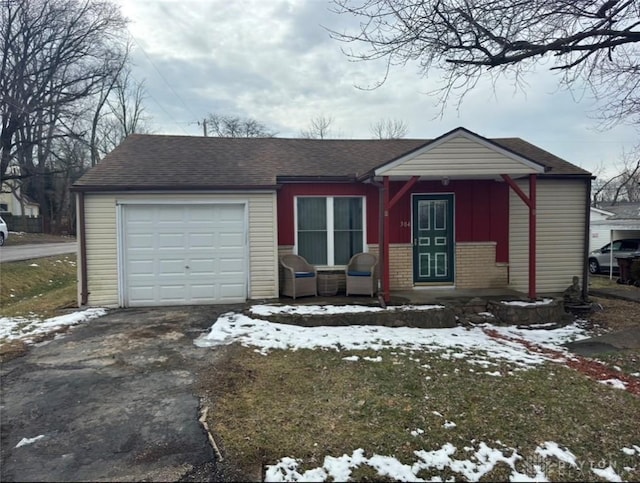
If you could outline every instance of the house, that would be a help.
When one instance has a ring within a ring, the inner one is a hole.
[[[614,213],[591,206],[590,209],[590,233],[589,250],[590,252],[600,248],[605,244],[609,242],[610,230],[602,226],[604,221],[609,217],[614,215]]]
[[[28,196],[22,193],[20,186],[15,180],[3,181],[0,191],[0,213],[9,213],[15,216],[39,217],[39,204],[30,199]],[[19,168],[14,166],[9,168],[9,174],[15,174],[19,173]]]
[[[141,306],[238,302],[279,296],[278,257],[289,252],[301,254],[321,270],[341,270],[354,252],[367,251],[380,255],[381,293],[387,300],[391,291],[442,288],[514,288],[534,298],[540,293],[561,293],[577,274],[586,282],[591,174],[519,138],[488,139],[461,127],[431,140],[320,140],[268,138],[215,138],[133,134],[72,186],[77,198],[79,249],[79,298],[82,305]]]
[[[39,204],[33,201],[25,195],[11,191],[9,187],[4,186],[0,194],[0,213],[9,213],[15,216],[39,217]]]
[[[601,203],[596,207],[590,207],[590,251],[598,249],[616,239],[635,238],[640,238],[640,203],[623,201],[614,203]]]

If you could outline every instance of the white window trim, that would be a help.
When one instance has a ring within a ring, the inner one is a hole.
[[[334,248],[334,226],[333,203],[335,198],[360,198],[362,201],[362,242],[363,252],[368,252],[368,247],[366,242],[367,238],[367,225],[366,196],[358,195],[302,195],[294,197],[294,245],[293,252],[298,255],[298,221],[297,202],[298,198],[324,198],[326,202],[327,240],[327,265],[316,265],[320,269],[344,269],[347,265],[335,265],[334,260],[335,255]],[[331,226],[331,231],[327,228]]]

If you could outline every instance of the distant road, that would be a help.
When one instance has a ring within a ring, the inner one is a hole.
[[[0,262],[7,262],[25,260],[51,256],[72,253],[77,253],[78,242],[67,242],[64,243],[29,244],[12,246],[6,246],[0,247]]]

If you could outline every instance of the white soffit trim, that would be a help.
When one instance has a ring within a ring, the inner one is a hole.
[[[593,207],[590,207],[590,210],[593,212],[604,215],[609,216],[613,216],[614,214],[615,213],[611,212],[597,208]]]
[[[475,142],[485,147],[523,164],[538,173],[544,173],[546,167],[529,159],[509,151],[486,139],[463,128],[457,128],[449,133],[419,149],[392,162],[377,168],[374,172],[376,176],[382,175],[388,171],[447,142],[457,137],[462,137]]]
[[[622,231],[627,230],[640,231],[640,220],[601,220],[603,221],[595,222],[591,223],[592,226],[597,226],[611,230],[620,230]]]

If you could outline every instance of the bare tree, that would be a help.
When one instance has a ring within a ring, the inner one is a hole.
[[[381,119],[370,127],[371,134],[376,139],[400,139],[405,137],[408,131],[408,126],[404,121],[396,119]]]
[[[101,154],[106,154],[118,145],[128,136],[135,133],[148,133],[149,129],[147,124],[148,118],[145,112],[144,102],[146,97],[146,90],[144,81],[139,82],[134,79],[128,66],[121,71],[109,97],[106,102],[109,108],[107,115],[103,122],[102,131],[102,145]]]
[[[95,166],[98,162],[100,158],[100,151],[99,147],[103,141],[99,136],[98,130],[104,123],[105,114],[104,109],[110,96],[116,87],[118,82],[127,66],[131,49],[130,43],[127,43],[120,63],[114,65],[114,69],[106,76],[101,79],[100,85],[93,100],[91,122],[91,126],[89,143],[89,147],[91,154],[91,166]]]
[[[145,90],[144,81],[139,83],[132,79],[130,71],[127,70],[122,73],[114,91],[115,101],[107,101],[122,130],[123,139],[131,134],[139,132],[143,123],[145,118],[143,101],[145,97]]]
[[[637,148],[635,152],[627,153],[623,153],[618,168],[618,174],[605,179],[596,179],[593,184],[592,204],[597,207],[602,203],[610,203],[615,204],[622,201],[636,202],[640,202],[640,159]]]
[[[51,168],[47,175],[51,224],[51,231],[58,233],[60,232],[73,233],[75,229],[75,204],[69,190],[74,181],[78,179],[87,169],[90,163],[91,151],[87,146],[85,140],[78,137],[67,136],[56,140],[52,153]]]
[[[5,2],[0,10],[0,41],[3,45],[2,60],[0,64],[0,93],[2,117],[2,130],[0,134],[0,178],[4,177],[10,163],[16,160],[17,151],[30,148],[19,144],[19,131],[29,124],[36,129],[31,131],[31,147],[47,145],[47,139],[33,136],[51,134],[51,125],[58,127],[60,118],[74,109],[78,102],[95,94],[104,78],[110,75],[116,66],[121,64],[123,52],[119,44],[119,36],[124,35],[126,23],[117,6],[107,1],[51,0],[27,0],[15,2]],[[47,123],[39,127],[34,123]]]
[[[215,137],[229,137],[233,138],[242,137],[250,138],[255,137],[260,138],[271,137],[275,136],[276,132],[272,130],[262,123],[252,118],[242,118],[238,116],[232,116],[217,114],[209,114],[205,121],[207,135],[211,135]]]
[[[563,83],[569,87],[579,78],[587,81],[599,98],[605,102],[603,117],[611,121],[640,121],[640,77],[639,73],[640,9],[636,0],[334,0],[336,12],[350,14],[360,19],[360,27],[354,32],[332,32],[332,36],[341,41],[365,46],[363,51],[349,50],[346,54],[361,60],[386,59],[388,68],[417,60],[423,76],[438,68],[444,75],[445,85],[440,92],[442,109],[450,95],[455,94],[459,100],[489,71],[501,75],[509,75],[518,80],[537,62],[547,58],[550,69],[564,72]]]
[[[301,131],[299,136],[303,138],[314,139],[324,139],[328,137],[330,131],[330,127],[334,120],[331,116],[320,115],[311,119],[308,128]]]
[[[2,57],[0,63],[0,110],[2,118],[0,137],[0,182],[7,179],[23,180],[21,188],[39,203],[47,228],[56,207],[52,178],[62,167],[57,161],[59,141],[66,138],[80,138],[87,127],[77,121],[83,117],[108,78],[121,67],[126,56],[126,22],[117,6],[109,1],[87,0],[25,0],[4,2],[0,9],[0,41],[2,45]],[[18,168],[8,173],[10,165]]]

